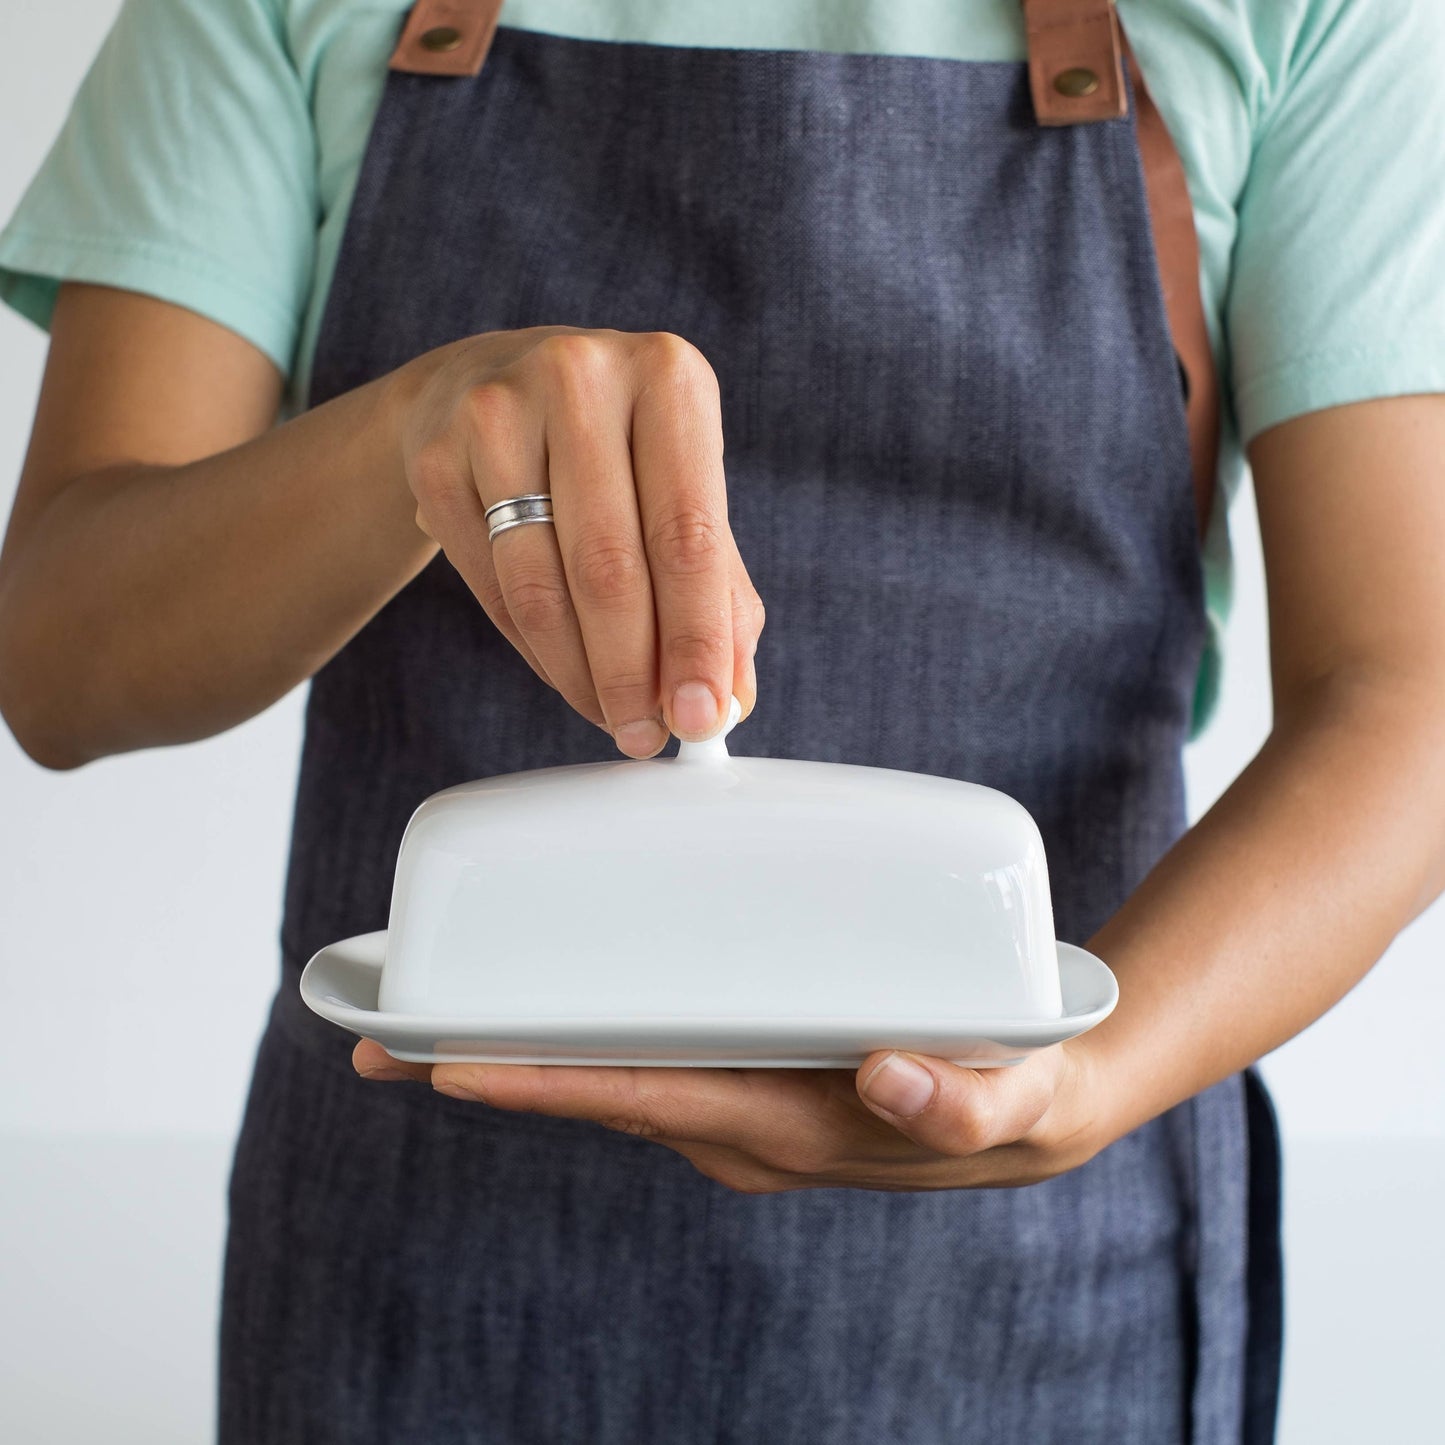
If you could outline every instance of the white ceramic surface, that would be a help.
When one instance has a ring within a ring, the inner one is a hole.
[[[797,1021],[768,1016],[670,1017],[656,1014],[636,1019],[602,1019],[551,1012],[540,1018],[441,1017],[385,1012],[377,1006],[388,935],[381,930],[321,949],[308,963],[301,979],[302,998],[313,1011],[346,1029],[381,1043],[395,1058],[416,1062],[474,1062],[740,1067],[856,1068],[872,1050],[896,1047],[981,1068],[1013,1064],[1043,1048],[1074,1038],[1110,1015],[1117,1001],[1117,986],[1110,969],[1093,955],[1067,944],[1057,944],[1063,1005],[1060,1018],[980,1019],[929,1015],[871,1020],[816,1014]]]
[[[1059,1020],[1063,1012],[1044,848],[1028,811],[1003,793],[973,784],[887,769],[729,756],[721,737],[682,749],[676,759],[591,764],[508,775],[453,787],[422,802],[406,829],[396,871],[379,1007],[383,1014],[482,1019],[499,1028],[535,1031],[541,1021],[591,1020],[623,1032],[648,1019],[747,1019],[790,1039],[803,1038],[816,1019],[863,1025],[932,1018]]]

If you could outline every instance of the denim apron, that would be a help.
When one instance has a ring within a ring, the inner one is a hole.
[[[678,332],[698,345],[720,377],[732,527],[770,617],[757,662],[761,705],[729,742],[736,752],[888,766],[986,783],[1024,802],[1046,839],[1060,937],[1087,940],[1185,827],[1181,759],[1205,625],[1184,405],[1162,299],[1133,118],[1059,129],[1037,124],[1025,66],[874,55],[744,51],[589,42],[503,28],[475,77],[390,74],[364,162],[314,364],[313,403],[352,389],[428,349],[475,332],[551,324]],[[440,556],[316,675],[310,694],[285,907],[282,984],[259,1055],[234,1169],[223,1309],[220,1437],[224,1445],[583,1442],[593,1445],[934,1445],[957,1441],[1223,1445],[1268,1438],[1276,1360],[1250,1305],[1278,1286],[1268,1242],[1250,1251],[1250,1098],[1237,1077],[1122,1138],[1081,1169],[1027,1189],[901,1193],[832,1189],[743,1197],[705,1178],[669,1149],[586,1122],[510,1114],[353,1076],[350,1039],[298,1003],[298,970],[320,945],[385,925],[397,843],[416,803],[460,779],[614,757],[609,741],[535,679]]]

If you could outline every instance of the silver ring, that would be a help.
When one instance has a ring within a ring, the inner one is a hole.
[[[488,540],[492,543],[502,532],[531,523],[541,523],[554,524],[552,501],[549,494],[527,494],[497,502],[485,510],[484,517],[489,525]]]

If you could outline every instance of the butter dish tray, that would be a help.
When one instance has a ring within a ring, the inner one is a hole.
[[[974,1068],[1011,1065],[1044,1048],[1078,1036],[1108,1016],[1117,1001],[1117,984],[1106,965],[1079,947],[1057,945],[1064,1009],[1059,1018],[974,1020],[941,1018],[865,1020],[819,1017],[792,1023],[774,1018],[657,1016],[605,1021],[560,1015],[535,1019],[454,1019],[382,1012],[377,1005],[388,934],[383,930],[339,942],[319,951],[306,966],[301,983],[303,999],[315,1013],[356,1034],[376,1040],[396,1059],[420,1063],[475,1062],[778,1068],[857,1068],[874,1049],[895,1048],[948,1059]]]

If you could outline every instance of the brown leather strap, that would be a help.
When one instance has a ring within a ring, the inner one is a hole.
[[[1183,164],[1166,125],[1149,92],[1140,67],[1126,40],[1125,53],[1135,100],[1136,125],[1162,289],[1174,348],[1184,371],[1187,388],[1187,411],[1197,517],[1201,537],[1207,527],[1216,485],[1221,409],[1219,385],[1200,284],[1200,253],[1193,206]]]
[[[1171,336],[1184,373],[1196,509],[1201,535],[1207,525],[1216,483],[1220,417],[1219,387],[1200,288],[1200,255],[1193,207],[1183,164],[1119,22],[1113,0],[1022,0],[1028,33],[1030,83],[1038,122],[1052,126],[1116,119],[1126,113],[1127,95],[1121,75],[1127,63],[1156,254]]]
[[[1113,0],[1023,0],[1028,41],[1030,82],[1036,117],[1041,125],[1058,126],[1120,118],[1127,113],[1127,98],[1123,75],[1121,35]]]
[[[476,75],[482,67],[496,31],[502,0],[417,0],[409,14],[396,48],[389,61],[389,69],[419,74],[450,76]]]

